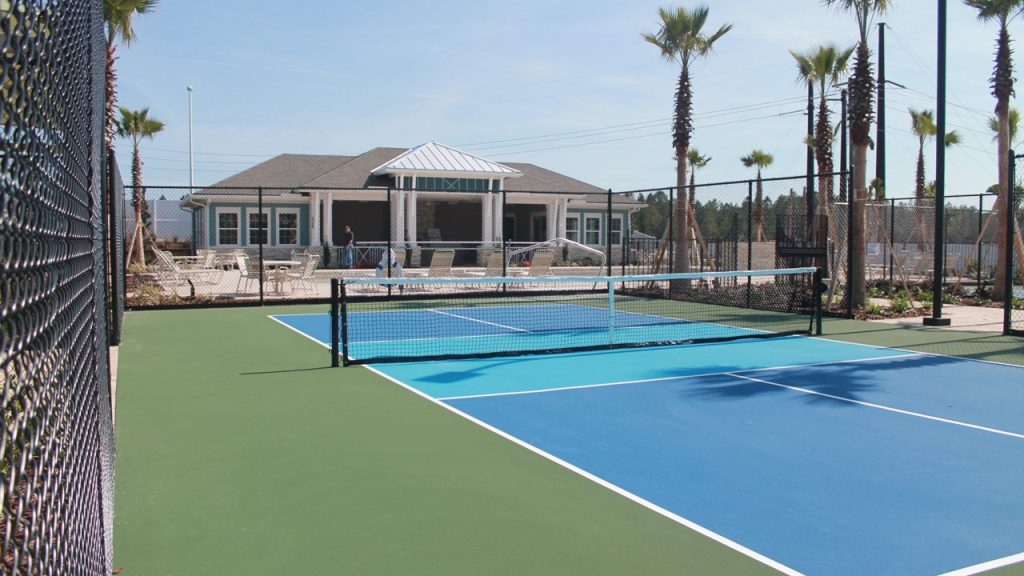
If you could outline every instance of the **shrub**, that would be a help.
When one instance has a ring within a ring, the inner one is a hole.
[[[900,314],[904,313],[909,310],[911,306],[909,299],[903,291],[899,291],[892,297],[890,309],[894,312]]]
[[[884,311],[882,307],[877,304],[873,303],[868,303],[865,308],[865,312],[869,315],[882,315]]]

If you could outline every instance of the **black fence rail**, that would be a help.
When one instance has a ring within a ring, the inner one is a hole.
[[[92,575],[112,573],[113,442],[108,359],[104,208],[102,194],[102,128],[105,50],[101,2],[46,2],[11,0],[0,6],[0,34],[4,45],[0,153],[4,168],[0,183],[0,384],[3,390],[3,424],[0,428],[0,574]]]

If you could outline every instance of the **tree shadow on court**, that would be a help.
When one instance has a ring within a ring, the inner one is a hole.
[[[807,403],[837,403],[849,407],[856,406],[845,400],[866,402],[865,396],[868,392],[891,390],[905,383],[916,382],[929,377],[922,369],[944,367],[951,369],[955,366],[964,371],[965,379],[970,375],[964,359],[944,356],[916,355],[877,360],[802,366],[780,369],[747,370],[694,378],[693,386],[681,394],[691,397],[730,399],[747,398],[766,394],[803,393]]]

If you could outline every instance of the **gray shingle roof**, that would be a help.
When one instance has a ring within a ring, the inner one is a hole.
[[[218,182],[210,187],[247,187],[296,188],[304,185],[353,159],[352,156],[327,155],[281,154]]]
[[[225,190],[216,190],[217,187],[244,187],[253,189],[257,187],[298,189],[311,188],[361,189],[371,187],[386,187],[392,180],[387,176],[374,176],[371,171],[408,151],[404,148],[377,147],[357,156],[282,154],[247,169],[200,191],[196,195],[231,193]],[[510,191],[518,191],[579,193],[594,194],[604,198],[605,190],[577,179],[528,163],[500,163],[523,174],[520,178],[506,178],[504,187]]]

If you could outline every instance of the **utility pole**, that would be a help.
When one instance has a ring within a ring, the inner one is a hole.
[[[189,194],[194,193],[194,171],[193,160],[192,111],[192,97],[193,87],[189,84],[187,87],[188,99],[188,118],[189,122],[188,137],[189,176]]]

